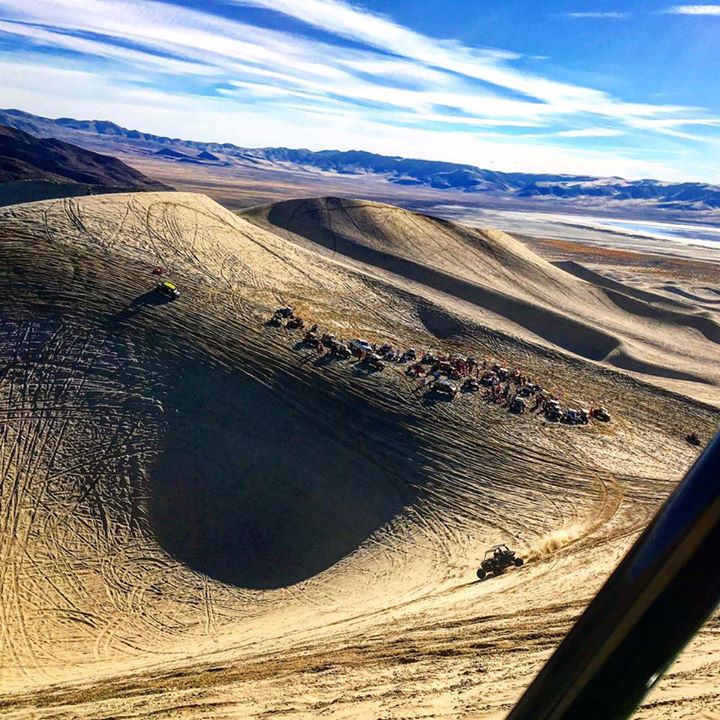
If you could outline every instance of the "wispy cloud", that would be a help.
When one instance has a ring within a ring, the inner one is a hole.
[[[172,74],[199,75],[206,76],[218,71],[205,64],[185,61],[116,45],[103,41],[94,40],[51,31],[32,25],[21,23],[7,22],[0,20],[0,32],[25,38],[34,45],[60,48],[91,56],[121,61],[133,65],[150,68],[154,70]]]
[[[301,4],[291,0],[226,0],[231,4],[260,7],[287,15],[298,21],[355,41],[361,41],[374,48],[408,58],[427,66],[439,68],[457,75],[481,81],[491,87],[518,93],[532,101],[541,101],[545,106],[543,111],[550,114],[584,112],[618,118],[630,115],[648,116],[666,112],[675,112],[681,108],[625,103],[595,89],[567,84],[519,71],[507,63],[514,59],[519,59],[517,55],[493,49],[472,48],[453,41],[433,39],[405,28],[386,18],[366,12],[339,0],[306,0]]]
[[[720,16],[720,5],[679,5],[669,8],[666,12],[673,14],[691,15]]]
[[[558,137],[575,138],[608,137],[615,137],[624,134],[622,130],[605,128],[586,128],[584,129],[577,129],[561,131],[554,134]]]
[[[627,17],[629,13],[621,12],[570,12],[565,14],[566,17],[575,18],[590,18],[601,19],[605,18],[612,19],[617,19]]]

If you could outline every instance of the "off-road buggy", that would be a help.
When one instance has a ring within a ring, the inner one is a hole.
[[[340,341],[334,341],[330,348],[330,353],[334,356],[340,358],[346,359],[351,357],[351,353],[349,349],[346,344]]]
[[[593,409],[592,413],[592,417],[596,420],[604,422],[608,422],[610,419],[610,415],[606,408],[601,406]]]
[[[352,353],[358,356],[374,352],[373,346],[367,341],[360,339],[354,339],[349,343],[349,347]]]
[[[382,359],[380,355],[376,353],[367,353],[362,362],[366,367],[372,370],[377,371],[381,371],[385,368],[385,364]]]
[[[429,394],[445,397],[450,399],[454,399],[458,393],[458,386],[454,383],[448,380],[439,380],[434,382],[433,382],[429,389]]]
[[[305,324],[301,318],[297,316],[294,316],[287,320],[286,327],[288,329],[303,329]]]
[[[180,297],[180,293],[176,286],[173,283],[166,281],[159,283],[155,286],[155,291],[163,296],[172,300],[178,299]]]
[[[552,422],[559,422],[562,417],[562,412],[560,402],[553,399],[551,399],[546,402],[545,407],[545,417],[547,421]]]
[[[473,378],[467,378],[463,383],[461,388],[462,392],[467,393],[472,393],[480,391],[480,385],[477,379]]]
[[[523,565],[523,560],[516,556],[515,551],[511,551],[504,543],[493,547],[486,551],[480,567],[477,571],[477,576],[481,581],[491,574],[497,576],[503,573],[507,568],[512,566],[519,567]]]
[[[312,331],[307,331],[303,337],[303,342],[310,347],[316,349],[320,349],[322,346],[319,338],[316,332]]]
[[[694,432],[686,436],[686,441],[690,444],[697,447],[701,446],[702,443],[697,433]]]

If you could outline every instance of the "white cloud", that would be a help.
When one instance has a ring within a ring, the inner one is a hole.
[[[676,107],[623,102],[595,89],[562,83],[519,71],[507,65],[507,61],[518,58],[515,54],[494,50],[471,48],[454,41],[432,39],[403,27],[386,18],[363,11],[339,0],[305,0],[301,3],[291,0],[225,0],[232,4],[260,7],[282,13],[304,23],[355,41],[417,61],[428,67],[438,68],[534,98],[548,105],[548,112],[561,113],[585,112],[621,119],[628,115],[649,116],[682,110]]]
[[[666,12],[674,14],[693,15],[706,15],[720,16],[720,5],[679,5],[673,7],[666,11]]]
[[[200,75],[204,76],[217,73],[217,70],[206,64],[185,61],[103,42],[62,33],[55,32],[32,25],[4,21],[0,20],[0,32],[23,37],[38,46],[49,46],[61,48],[92,56],[122,61],[132,65],[142,66],[170,74]]]
[[[563,148],[542,139],[505,137],[500,135],[485,136],[471,131],[437,131],[411,126],[397,127],[383,123],[375,112],[354,112],[343,105],[336,105],[330,110],[302,106],[283,105],[287,112],[226,98],[206,98],[183,94],[122,87],[100,74],[47,67],[38,59],[38,63],[3,61],[7,81],[3,90],[4,104],[49,116],[109,117],[125,126],[163,135],[175,135],[203,141],[228,141],[249,147],[277,146],[279,139],[296,138],[292,145],[313,149],[361,149],[384,154],[468,163],[505,171],[550,172],[623,176],[632,178],[659,177],[670,180],[693,179],[692,170],[647,160],[624,151],[608,152]]]
[[[621,130],[604,128],[587,128],[585,129],[574,129],[572,130],[560,131],[554,134],[556,137],[577,138],[600,137],[612,137],[622,135],[625,133]]]
[[[201,12],[162,3],[131,0],[94,0],[90,4],[77,0],[0,0],[0,7],[17,20],[61,28],[65,31],[55,42],[66,45],[67,31],[98,33],[123,43],[129,40],[189,62],[223,68],[228,74],[249,72],[248,67],[277,68],[280,74],[301,84],[331,81],[336,87],[327,89],[325,95],[344,87],[349,101],[356,92],[359,100],[379,103],[404,104],[418,112],[430,112],[439,104],[475,117],[559,117],[583,114],[603,116],[621,122],[634,118],[647,118],[688,113],[690,109],[676,106],[624,102],[598,90],[559,82],[517,70],[507,63],[518,56],[499,50],[470,48],[454,41],[442,41],[423,36],[382,17],[367,13],[337,0],[305,0],[300,4],[292,0],[234,0],[235,4],[251,5],[282,12],[300,21],[372,47],[376,51],[362,51],[312,40],[296,35],[255,27]],[[389,81],[407,81],[413,77],[409,87],[393,88]],[[378,54],[391,50],[399,58]],[[370,80],[357,74],[373,75]],[[122,52],[114,48],[106,54]]]
[[[588,18],[603,19],[601,18],[617,19],[627,17],[628,14],[624,12],[572,12],[564,14],[566,17],[575,18]]]

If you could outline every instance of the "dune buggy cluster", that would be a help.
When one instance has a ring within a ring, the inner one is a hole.
[[[291,307],[284,306],[277,309],[267,323],[271,327],[303,331],[302,344],[315,351],[317,357],[327,356],[339,360],[355,357],[360,365],[370,372],[379,372],[390,366],[399,367],[408,378],[419,381],[414,394],[420,393],[429,401],[453,401],[458,395],[481,393],[487,402],[505,407],[510,414],[520,415],[529,412],[542,416],[547,422],[571,425],[586,425],[592,420],[608,423],[610,415],[605,407],[577,407],[563,406],[559,397],[545,389],[541,384],[518,369],[510,369],[496,362],[471,356],[420,351],[415,348],[398,349],[387,343],[379,344],[360,339],[347,341],[327,332],[321,332],[316,324],[306,327],[305,321],[296,314]]]

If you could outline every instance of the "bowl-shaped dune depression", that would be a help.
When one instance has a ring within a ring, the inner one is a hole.
[[[717,314],[710,306],[626,287],[579,265],[550,264],[504,232],[469,228],[381,204],[328,198],[292,201],[233,214],[202,195],[145,192],[39,202],[0,208],[0,418],[2,633],[0,641],[1,713],[9,718],[90,717],[218,718],[271,716],[502,718],[698,453],[684,438],[692,431],[707,439],[717,426],[720,397]],[[314,348],[303,333],[312,325],[346,343],[354,339],[440,355],[453,354],[520,372],[573,408],[607,408],[612,420],[576,425],[549,422],[531,407],[517,415],[482,392],[436,393],[398,361],[378,366]],[[720,661],[716,618],[702,632],[641,709],[639,717],[691,718],[719,700],[715,678]],[[486,548],[505,542],[525,560],[524,565],[480,582],[475,573]],[[275,310],[286,305],[305,321],[305,331],[268,324]],[[161,281],[175,284],[180,296],[155,290]]]

